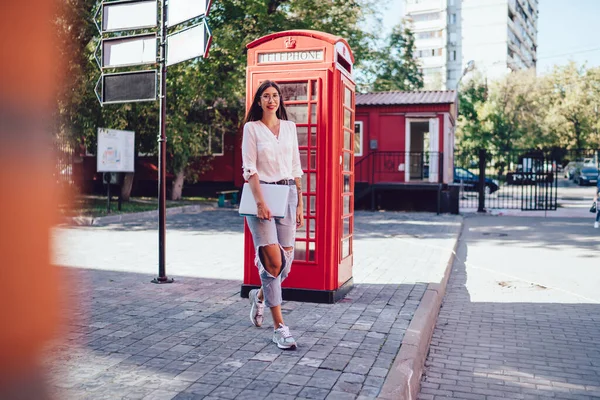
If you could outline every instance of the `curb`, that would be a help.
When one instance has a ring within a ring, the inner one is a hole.
[[[91,217],[66,217],[62,220],[64,224],[75,226],[90,226],[101,225],[120,222],[129,222],[145,218],[158,217],[158,210],[148,211],[122,214],[95,218]],[[166,216],[189,212],[200,212],[216,208],[215,204],[187,205],[185,206],[166,208]]]
[[[453,264],[464,224],[462,220],[459,234],[454,245],[452,253],[447,263],[443,278],[440,283],[430,283],[426,290],[402,340],[401,346],[385,381],[378,398],[382,400],[411,400],[417,398],[420,388],[420,383],[431,340]]]

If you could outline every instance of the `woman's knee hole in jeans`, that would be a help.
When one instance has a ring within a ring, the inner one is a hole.
[[[271,276],[276,277],[281,273],[282,266],[283,262],[281,249],[280,245],[276,244],[272,244],[259,247],[259,257],[262,264],[264,268]]]

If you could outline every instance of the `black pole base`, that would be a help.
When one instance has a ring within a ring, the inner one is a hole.
[[[173,283],[174,281],[174,279],[173,278],[163,277],[157,277],[152,280],[151,283],[160,284]]]

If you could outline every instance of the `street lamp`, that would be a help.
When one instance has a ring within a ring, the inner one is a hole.
[[[459,86],[461,81],[466,74],[471,71],[475,68],[475,61],[473,60],[469,60],[466,65],[461,76],[457,82],[456,89],[458,95]]]

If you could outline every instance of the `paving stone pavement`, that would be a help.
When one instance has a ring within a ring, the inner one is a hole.
[[[593,228],[593,218],[533,218],[470,216],[466,220],[445,296],[433,336],[421,385],[420,400],[445,399],[600,399],[600,249],[599,230]]]
[[[64,266],[65,320],[59,340],[48,348],[47,361],[50,383],[60,399],[367,399],[378,395],[401,344],[402,339],[428,283],[440,279],[460,230],[462,217],[419,213],[357,212],[355,224],[355,286],[345,299],[333,305],[293,302],[283,302],[284,317],[299,345],[297,351],[281,351],[271,341],[270,316],[268,312],[263,329],[250,325],[248,300],[241,298],[243,227],[235,210],[212,209],[201,212],[176,215],[168,220],[167,249],[167,273],[177,279],[173,285],[155,285],[150,283],[156,272],[156,222],[148,220],[96,227],[61,227],[54,234],[55,263]]]

